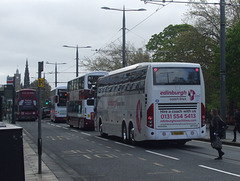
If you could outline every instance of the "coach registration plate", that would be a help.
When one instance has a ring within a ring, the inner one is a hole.
[[[172,135],[184,135],[184,132],[172,132]]]

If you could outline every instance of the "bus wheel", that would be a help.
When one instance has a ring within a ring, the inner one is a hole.
[[[126,125],[127,124],[123,123],[122,128],[122,139],[123,143],[127,143],[127,130]]]
[[[134,135],[134,129],[132,123],[129,127],[129,143],[132,145],[134,145],[135,140]]]
[[[102,129],[103,125],[101,121],[99,123],[99,128],[100,136],[103,137],[106,135],[103,133],[103,127]]]

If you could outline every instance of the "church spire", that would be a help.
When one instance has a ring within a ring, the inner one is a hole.
[[[30,86],[29,70],[28,65],[28,59],[26,59],[25,73],[24,76],[24,88],[29,88]]]

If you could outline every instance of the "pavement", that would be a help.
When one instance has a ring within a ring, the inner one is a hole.
[[[33,142],[27,133],[23,129],[23,139],[24,157],[25,177],[25,181],[57,181],[59,180],[52,170],[48,167],[46,163],[42,159],[42,172],[40,175],[38,172],[38,160],[37,147]],[[233,132],[234,126],[229,126],[228,130],[226,132],[226,139],[222,139],[222,143],[227,145],[238,146],[240,147],[240,135],[238,132],[237,135],[237,140],[234,144],[232,141],[233,137]],[[206,137],[202,139],[198,140],[209,142],[210,141],[209,132],[208,126],[207,125],[207,130]]]
[[[47,165],[42,161],[42,172],[40,175],[38,172],[38,167],[39,169],[38,162],[38,157],[37,150],[34,150],[30,145],[28,142],[31,142],[30,138],[24,133],[23,134],[23,139],[24,157],[25,175],[25,180],[28,181],[55,181],[59,180],[57,178]]]
[[[229,125],[229,127],[226,131],[226,137],[225,139],[221,139],[222,143],[223,144],[227,145],[238,146],[240,147],[240,135],[237,131],[237,137],[236,142],[232,142],[232,141],[234,137],[233,131],[234,127],[233,125]],[[205,138],[199,140],[210,142],[210,138],[209,125],[207,125],[207,130],[206,130],[207,132]]]

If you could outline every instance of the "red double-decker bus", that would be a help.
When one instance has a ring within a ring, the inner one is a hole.
[[[37,118],[38,113],[37,110],[37,95],[36,90],[32,89],[22,89],[16,92],[16,120],[30,120],[35,121]]]

